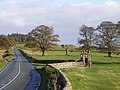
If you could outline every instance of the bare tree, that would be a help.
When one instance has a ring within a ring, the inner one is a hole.
[[[112,52],[117,49],[115,48],[118,46],[118,42],[120,38],[120,32],[119,25],[118,24],[114,24],[114,23],[107,21],[105,21],[101,23],[97,28],[98,31],[99,29],[99,35],[98,36],[99,40],[98,44],[99,43],[98,45],[102,48],[104,48],[107,52],[109,57],[111,57]]]
[[[38,44],[42,52],[42,56],[46,55],[45,54],[45,51],[50,49],[51,47],[52,49],[52,45],[57,44],[55,43],[59,41],[58,37],[59,39],[59,35],[55,34],[54,35],[54,31],[53,28],[47,27],[49,26],[42,25],[40,26],[39,26],[32,30],[29,34],[31,37],[36,38],[34,39],[38,42],[35,44]]]

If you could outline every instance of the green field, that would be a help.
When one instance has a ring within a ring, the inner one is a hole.
[[[112,55],[112,57],[107,57],[107,54],[105,53],[92,53],[92,61],[93,63],[91,67],[89,68],[79,67],[81,68],[68,68],[66,69],[64,68],[60,70],[65,73],[66,77],[67,76],[71,83],[73,88],[73,90],[120,90],[120,55]],[[68,60],[79,59],[80,53],[81,52],[69,52],[69,55],[67,56],[65,55],[65,51],[50,51],[46,52],[46,56],[41,56],[41,52],[39,51],[23,50],[28,53],[32,53],[32,56],[37,59],[40,60]]]
[[[80,52],[69,52],[69,55],[65,55],[65,51],[47,51],[45,54],[45,56],[41,56],[41,52],[39,51],[35,51],[28,49],[24,49],[26,50],[22,50],[28,54],[31,54],[33,58],[36,58],[38,60],[76,60],[80,59]],[[116,62],[120,62],[120,55],[112,55],[111,59],[109,56],[108,58],[106,53],[92,53],[92,61],[95,63],[106,62],[111,63]]]
[[[94,64],[89,68],[75,68],[61,69],[61,71],[65,73],[66,77],[67,76],[71,83],[73,88],[73,90],[120,90],[120,55],[115,55],[114,54],[112,58],[106,57],[106,54],[98,53],[93,53],[92,56],[92,60]]]
[[[73,90],[120,90],[120,65],[114,65],[116,64],[111,65],[107,64],[95,64],[90,68],[75,68],[61,69],[61,71],[65,73],[66,77],[67,76],[71,83],[73,88]]]
[[[24,52],[25,52],[32,55],[32,57],[37,59],[40,60],[74,60],[79,59],[79,52],[69,52],[69,55],[67,56],[65,55],[65,51],[47,51],[45,54],[45,56],[41,56],[41,52],[39,51],[38,51],[24,50]]]
[[[61,69],[62,72],[64,72],[72,84],[73,90],[120,90],[120,59],[120,55],[113,55],[113,57],[111,58],[107,57],[107,54],[99,53],[92,53],[92,62],[94,63],[91,68],[75,68]],[[35,52],[33,53],[33,57],[39,60],[67,60],[78,59],[79,57],[80,52],[71,52],[70,51],[69,56],[66,56],[63,51],[50,51],[46,53],[46,56],[41,56],[39,52]]]

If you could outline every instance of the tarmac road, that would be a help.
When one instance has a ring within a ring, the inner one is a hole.
[[[8,64],[0,73],[0,90],[37,90],[41,82],[41,77],[40,75],[35,69],[32,65],[32,64],[28,62],[28,61],[21,53],[18,49],[14,49],[14,56],[15,60],[13,60],[10,62]]]

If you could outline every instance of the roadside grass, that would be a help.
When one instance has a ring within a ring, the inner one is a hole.
[[[47,72],[44,70],[43,69],[44,66],[35,66],[35,67],[40,74],[41,76],[41,84],[39,88],[39,90],[47,90],[48,88],[47,87],[48,83],[48,79]]]
[[[3,53],[4,55],[5,50],[0,50],[0,71],[5,67],[7,63],[13,59],[13,52],[11,51],[10,53],[12,54],[6,58],[9,60],[7,61],[2,58]]]
[[[5,65],[6,65],[6,61],[2,59],[2,57],[4,50],[0,50],[0,72]]]
[[[0,72],[2,70],[7,63],[7,61],[2,61],[4,60],[0,61]]]

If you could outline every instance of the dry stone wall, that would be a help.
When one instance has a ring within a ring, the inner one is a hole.
[[[70,82],[63,72],[60,72],[62,71],[58,69],[63,68],[77,67],[82,67],[83,66],[82,62],[61,62],[63,63],[58,63],[48,64],[55,68],[59,70],[59,71],[63,76],[66,82],[66,84],[64,88],[62,89],[65,90],[72,90],[72,87]]]
[[[63,63],[58,63],[48,64],[58,69],[63,68],[78,67],[84,66],[82,64],[82,62],[61,62]]]

